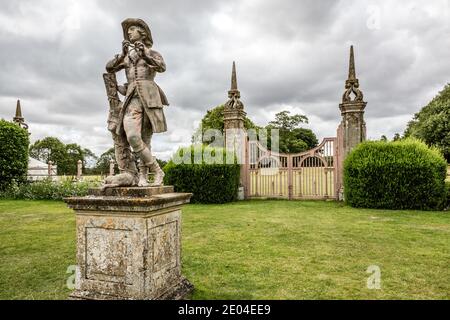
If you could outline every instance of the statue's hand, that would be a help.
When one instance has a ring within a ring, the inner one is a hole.
[[[122,43],[122,51],[123,55],[126,55],[128,53],[130,42],[126,40],[125,39]]]
[[[142,57],[144,55],[145,51],[145,47],[143,43],[138,41],[138,42],[135,43],[135,47],[138,54]]]

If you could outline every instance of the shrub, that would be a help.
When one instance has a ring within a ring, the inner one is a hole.
[[[29,135],[26,130],[13,123],[0,119],[0,190],[4,190],[13,180],[21,182],[26,180],[28,165],[28,155]]]
[[[48,179],[43,181],[28,183],[23,183],[19,184],[14,181],[2,192],[0,194],[0,198],[8,199],[23,200],[61,200],[65,197],[86,196],[89,188],[93,186],[93,183],[83,182],[73,182],[69,180],[65,180],[60,182],[54,182]]]
[[[422,142],[412,139],[408,139],[401,141],[388,143],[384,142],[366,142],[359,145],[347,158],[344,165],[344,173],[345,197],[348,204],[355,207],[391,209],[416,209],[427,210],[442,209],[446,196],[445,181],[447,164],[438,150],[429,148]]]
[[[239,184],[240,172],[240,168],[232,154],[227,153],[222,149],[197,146],[190,147],[181,149],[175,154],[184,157],[185,163],[180,164],[172,159],[164,168],[165,174],[165,184],[174,186],[176,192],[186,192],[193,193],[191,203],[224,203],[236,201]],[[206,153],[213,157],[217,156],[218,163],[213,163],[209,161],[209,157],[203,157]],[[227,155],[232,159],[233,164],[226,164],[226,159]],[[196,158],[195,154],[200,155]]]

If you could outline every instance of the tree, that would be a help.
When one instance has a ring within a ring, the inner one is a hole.
[[[72,144],[67,144],[66,147],[66,156],[67,162],[66,171],[63,173],[70,175],[76,175],[77,173],[78,162],[80,159],[83,163],[83,168],[84,166],[84,151],[80,145],[74,143]]]
[[[386,135],[382,135],[380,141],[387,142],[388,142],[387,136]]]
[[[98,156],[95,155],[90,149],[86,148],[83,149],[84,161],[84,167],[90,169],[94,169],[97,161],[98,160]]]
[[[110,160],[116,161],[115,156],[115,152],[114,148],[110,148],[99,157],[96,163],[95,170],[96,174],[103,174],[101,175],[109,174],[110,166]]]
[[[200,127],[197,129],[192,137],[192,143],[198,142],[196,143],[212,144],[213,140],[202,141],[205,132],[210,129],[219,130],[223,133],[224,127],[224,105],[221,105],[207,111],[206,115],[202,118]],[[245,117],[244,124],[245,129],[259,129],[248,117]]]
[[[47,137],[43,139],[36,141],[30,148],[30,156],[45,163],[52,161],[54,165],[58,165],[57,170],[59,176],[67,173],[68,169],[68,159],[67,155],[66,146],[58,138],[52,137]]]
[[[409,122],[406,130],[404,134],[405,138],[411,136],[423,140],[427,145],[439,148],[448,162],[450,162],[450,84],[447,84],[441,92],[426,106],[418,113],[415,114],[413,120]]]
[[[283,111],[275,115],[275,120],[270,122],[266,129],[268,130],[269,148],[271,148],[271,143],[270,139],[271,135],[271,130],[275,129],[279,129],[279,150],[283,153],[299,153],[313,148],[318,145],[318,139],[312,130],[300,127],[300,124],[309,122],[308,118],[304,115],[296,114],[291,116],[289,111]]]
[[[393,141],[400,141],[401,139],[401,135],[399,133],[395,133],[394,138],[393,136]]]
[[[75,143],[68,144],[66,145],[57,138],[53,137],[48,137],[37,141],[30,147],[30,156],[43,162],[47,163],[51,160],[55,166],[57,164],[57,175],[77,175],[77,164],[80,159],[83,163],[83,168],[85,168],[88,161],[89,163],[96,162],[96,155],[91,151]]]
[[[26,130],[13,123],[1,119],[0,122],[0,190],[6,188],[14,180],[18,182],[23,182],[26,178],[28,166],[28,155],[29,135]]]
[[[298,127],[301,123],[308,123],[309,121],[307,117],[303,115],[295,114],[297,115],[290,116],[290,112],[288,111],[284,111],[277,113],[275,116],[275,120],[270,122],[269,123],[268,127],[275,128],[286,131],[291,131]]]

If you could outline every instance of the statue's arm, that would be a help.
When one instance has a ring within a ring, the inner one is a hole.
[[[124,56],[123,54],[121,55],[116,55],[112,60],[107,63],[106,67],[106,71],[109,73],[114,73],[119,71],[125,68],[124,63]]]
[[[157,52],[153,50],[149,50],[145,52],[144,57],[143,57],[147,64],[148,64],[153,67],[156,71],[161,73],[166,71],[166,65],[162,56]]]

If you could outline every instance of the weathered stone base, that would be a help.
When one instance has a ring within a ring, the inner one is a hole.
[[[152,299],[146,299],[149,300],[188,300],[194,291],[194,287],[188,280],[183,277],[181,281],[178,285],[172,287],[165,293],[159,297]],[[75,290],[69,297],[69,300],[135,300],[129,297],[124,297],[108,295],[104,295],[96,293],[92,293],[87,291],[79,291]]]
[[[97,189],[90,190],[91,196],[65,199],[66,203],[76,212],[77,240],[77,261],[78,267],[75,284],[75,292],[71,295],[71,299],[93,300],[139,300],[186,299],[194,287],[181,275],[181,227],[182,205],[188,203],[192,194],[173,193],[173,187],[123,188],[109,189],[105,194]]]

